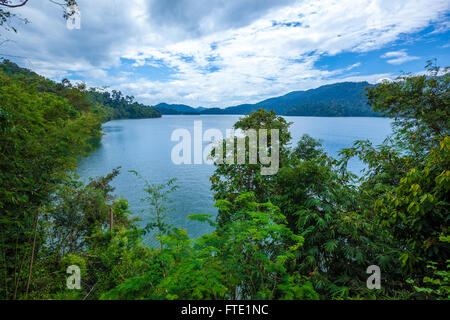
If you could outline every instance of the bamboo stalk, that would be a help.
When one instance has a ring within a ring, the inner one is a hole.
[[[110,208],[110,231],[113,232],[113,225],[114,215],[112,205]]]
[[[29,286],[31,281],[32,267],[33,267],[34,257],[36,245],[37,229],[39,214],[39,210],[37,210],[36,213],[35,217],[34,232],[34,238],[33,242],[32,253],[31,257],[29,270],[27,283],[26,290],[26,297],[28,297],[29,290]]]

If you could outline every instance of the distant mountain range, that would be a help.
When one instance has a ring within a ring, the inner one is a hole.
[[[201,107],[195,108],[181,104],[171,104],[161,103],[152,107],[157,109],[163,114],[247,114],[258,109],[273,110],[279,115],[298,116],[326,116],[330,117],[337,116],[341,117],[350,116],[380,116],[369,107],[364,93],[364,89],[373,85],[366,82],[344,82],[321,86],[317,88],[304,91],[295,91],[279,97],[270,98],[254,104],[245,104],[223,108],[207,108]]]
[[[207,109],[203,107],[194,108],[187,105],[181,104],[174,104],[160,103],[152,107],[157,109],[163,114],[198,114],[205,110]]]

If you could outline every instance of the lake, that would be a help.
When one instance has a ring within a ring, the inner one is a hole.
[[[191,237],[198,237],[212,230],[209,226],[186,218],[190,214],[216,214],[209,179],[214,170],[214,166],[206,164],[198,165],[174,165],[171,160],[171,150],[178,142],[171,141],[171,135],[174,130],[182,128],[188,129],[193,136],[194,121],[202,120],[203,132],[210,128],[220,129],[225,136],[225,129],[231,129],[233,125],[241,116],[233,115],[166,115],[161,118],[130,120],[114,120],[104,124],[101,145],[86,158],[80,160],[77,172],[85,182],[90,178],[108,174],[116,167],[121,166],[121,174],[112,182],[116,195],[125,197],[129,202],[131,211],[138,215],[146,224],[148,213],[144,210],[149,207],[141,200],[145,195],[143,191],[144,181],[138,178],[127,170],[135,170],[151,183],[162,183],[171,178],[177,178],[178,190],[173,193],[169,223],[186,229]],[[386,118],[352,117],[340,118],[318,117],[285,117],[287,121],[293,122],[290,129],[293,145],[306,133],[322,141],[325,150],[332,156],[337,156],[340,150],[351,146],[355,140],[367,139],[376,144],[381,143],[391,131],[391,120]],[[362,168],[362,164],[356,160],[349,162],[349,169],[356,173]]]

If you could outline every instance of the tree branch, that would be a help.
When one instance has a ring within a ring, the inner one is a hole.
[[[24,6],[29,0],[24,0],[22,3],[14,5],[15,4],[9,4],[9,1],[5,0],[0,0],[0,5],[5,6],[11,8],[15,8]]]

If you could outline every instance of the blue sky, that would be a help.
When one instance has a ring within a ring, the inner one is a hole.
[[[77,81],[84,81],[91,86],[108,86],[112,89],[118,89],[144,103],[152,105],[162,102],[188,104],[193,106],[222,107],[243,103],[251,103],[296,90],[304,90],[339,81],[367,81],[374,83],[383,79],[393,79],[403,72],[422,73],[427,60],[436,59],[439,66],[450,66],[450,2],[446,0],[298,0],[134,0],[126,1],[96,0],[79,0],[81,15],[81,30],[68,30],[61,14],[61,8],[43,0],[31,0],[26,7],[16,9],[16,13],[30,20],[31,24],[23,25],[17,20],[18,34],[1,31],[0,41],[9,40],[1,45],[0,54],[6,55],[19,64],[55,80],[66,78]]]

